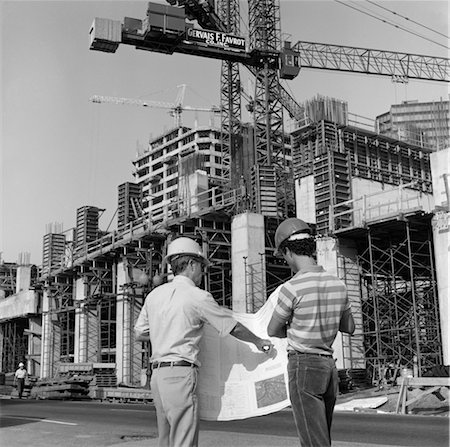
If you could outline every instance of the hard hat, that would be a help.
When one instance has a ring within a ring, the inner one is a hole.
[[[24,367],[24,363],[22,362],[20,362],[19,365],[19,367]]]
[[[277,256],[282,254],[278,251],[281,243],[289,238],[293,235],[299,233],[305,233],[309,235],[311,233],[311,229],[308,224],[301,220],[297,218],[288,218],[279,225],[276,231],[275,236],[275,247],[276,249],[274,254]]]
[[[190,255],[199,258],[206,265],[210,264],[206,257],[205,257],[199,244],[193,240],[187,237],[179,237],[170,243],[167,250],[167,254],[164,259],[164,262],[170,263],[176,256]]]

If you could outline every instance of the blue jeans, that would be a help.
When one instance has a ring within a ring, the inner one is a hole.
[[[288,362],[289,389],[294,418],[300,442],[302,447],[324,447],[331,446],[331,428],[333,412],[338,391],[338,375],[334,359],[330,357],[295,352],[289,353]]]

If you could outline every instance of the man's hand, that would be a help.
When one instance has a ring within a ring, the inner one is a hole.
[[[274,347],[271,341],[267,339],[259,339],[255,344],[255,345],[258,349],[260,351],[268,355],[270,355]]]
[[[259,351],[268,354],[272,353],[273,345],[270,340],[260,338],[239,322],[237,322],[236,326],[229,334],[241,340],[246,342],[253,343]]]

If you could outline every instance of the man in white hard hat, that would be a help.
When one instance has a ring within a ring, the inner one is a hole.
[[[159,436],[159,447],[194,447],[198,445],[199,425],[198,405],[196,391],[198,368],[199,343],[202,336],[204,323],[208,323],[216,329],[221,336],[231,335],[241,340],[252,343],[262,352],[270,353],[272,346],[270,340],[261,339],[232,317],[231,312],[219,306],[210,293],[199,288],[202,278],[204,266],[209,264],[200,247],[194,240],[181,236],[170,243],[164,261],[170,264],[174,277],[172,281],[155,288],[148,295],[135,325],[135,333],[138,340],[151,342],[152,349],[151,366],[152,370],[151,387],[156,410]]]
[[[14,381],[14,385],[17,385],[18,396],[20,400],[22,397],[25,385],[25,381],[28,375],[23,362],[20,362],[18,366],[20,367],[15,371]]]
[[[335,276],[325,271],[322,266],[316,264],[316,243],[309,226],[298,218],[289,218],[280,224],[276,231],[275,238],[276,254],[282,256],[293,271],[295,275],[283,285],[279,292],[278,301],[268,326],[268,336],[287,338],[289,389],[294,418],[300,442],[302,447],[322,447],[331,446],[331,430],[332,418],[338,390],[338,375],[333,356],[332,346],[338,331],[353,334],[355,326],[345,284]]]

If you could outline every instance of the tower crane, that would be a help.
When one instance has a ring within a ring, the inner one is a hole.
[[[207,112],[215,114],[220,114],[222,110],[218,107],[213,105],[212,107],[208,108],[185,106],[183,104],[186,85],[179,85],[180,90],[175,103],[164,102],[160,101],[148,101],[139,99],[125,98],[110,96],[95,95],[90,98],[90,101],[94,103],[107,103],[131,105],[153,108],[167,109],[170,110],[170,114],[174,117],[174,123],[175,127],[182,127],[182,115],[183,111]]]
[[[248,0],[249,32],[249,46],[239,32],[239,0],[217,0],[217,14],[212,0],[167,0],[168,5],[149,3],[146,16],[143,20],[125,17],[123,22],[96,18],[91,29],[91,49],[106,52],[115,52],[120,44],[133,45],[138,49],[169,54],[178,53],[194,55],[222,60],[221,97],[222,128],[225,132],[224,139],[224,152],[228,152],[230,161],[229,180],[233,184],[233,172],[238,172],[234,165],[242,155],[242,144],[239,133],[241,94],[238,64],[243,64],[255,76],[254,113],[254,141],[255,163],[253,167],[250,182],[257,190],[261,176],[274,174],[276,178],[277,198],[281,204],[277,215],[288,213],[290,199],[286,179],[286,168],[284,149],[283,109],[287,111],[292,118],[301,121],[305,118],[304,110],[280,84],[280,79],[294,79],[299,73],[301,68],[325,69],[387,76],[401,80],[416,79],[450,82],[450,59],[388,51],[298,41],[294,46],[289,42],[281,43],[279,0]],[[253,194],[254,211],[266,214],[258,200],[258,194]],[[197,20],[200,29],[184,20]]]

